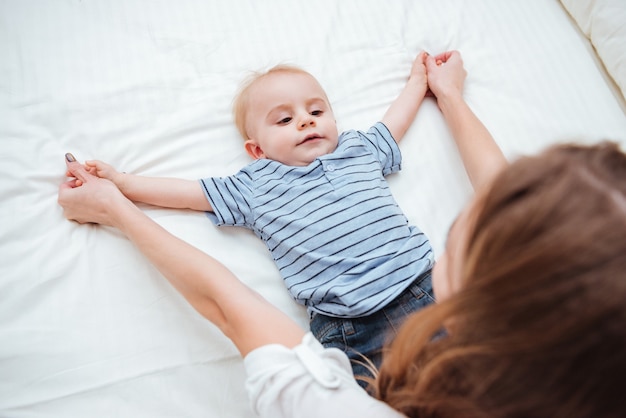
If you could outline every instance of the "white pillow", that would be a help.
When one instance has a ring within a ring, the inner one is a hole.
[[[622,0],[561,0],[562,4],[574,19],[582,31],[590,40],[611,76],[620,88],[624,97],[626,97],[626,1]]]

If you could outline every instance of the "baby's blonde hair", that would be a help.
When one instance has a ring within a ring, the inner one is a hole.
[[[270,75],[280,73],[304,74],[313,77],[310,73],[296,66],[287,64],[279,64],[266,71],[259,71],[251,73],[250,75],[243,80],[235,97],[233,103],[233,115],[236,127],[243,139],[249,139],[246,124],[247,113],[249,108],[250,95],[251,89],[258,81]]]

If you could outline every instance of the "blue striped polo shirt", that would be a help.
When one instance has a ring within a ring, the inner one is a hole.
[[[431,269],[434,261],[432,249],[427,238],[419,228],[410,225],[392,195],[384,176],[400,170],[401,156],[398,146],[385,125],[379,122],[366,132],[351,130],[341,134],[335,152],[319,157],[307,166],[296,167],[265,159],[256,160],[233,176],[199,180],[214,211],[206,213],[216,225],[242,226],[250,229],[264,241],[278,267],[287,288],[297,302],[306,306],[309,311],[337,317],[358,317],[371,314],[387,305],[405,289],[421,274]]]

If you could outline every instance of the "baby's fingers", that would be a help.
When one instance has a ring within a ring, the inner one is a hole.
[[[74,177],[74,175],[70,171],[66,171],[65,176],[71,179],[64,183],[63,184],[68,186],[70,188],[78,187],[82,185],[83,181]]]

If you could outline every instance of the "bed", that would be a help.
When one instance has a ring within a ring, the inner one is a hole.
[[[622,0],[486,0],[300,1],[104,0],[5,0],[0,3],[0,367],[0,417],[254,417],[246,396],[242,362],[233,345],[211,324],[198,315],[147,260],[115,229],[91,225],[82,226],[64,219],[56,200],[58,185],[65,180],[64,152],[71,152],[80,160],[99,158],[120,170],[143,175],[197,178],[232,174],[249,161],[231,119],[231,102],[240,81],[250,72],[282,63],[299,65],[316,76],[329,94],[340,129],[366,129],[379,119],[403,86],[413,59],[421,48],[433,54],[452,49],[461,51],[468,74],[464,96],[510,159],[565,141],[591,143],[608,138],[626,147],[626,3]],[[441,253],[449,224],[473,193],[452,139],[433,98],[427,98],[402,144],[403,171],[390,177],[392,191],[410,219],[427,233],[437,254]],[[291,300],[265,247],[250,231],[215,227],[203,213],[143,206],[143,210],[164,228],[219,259],[247,283],[307,328],[306,312]]]

